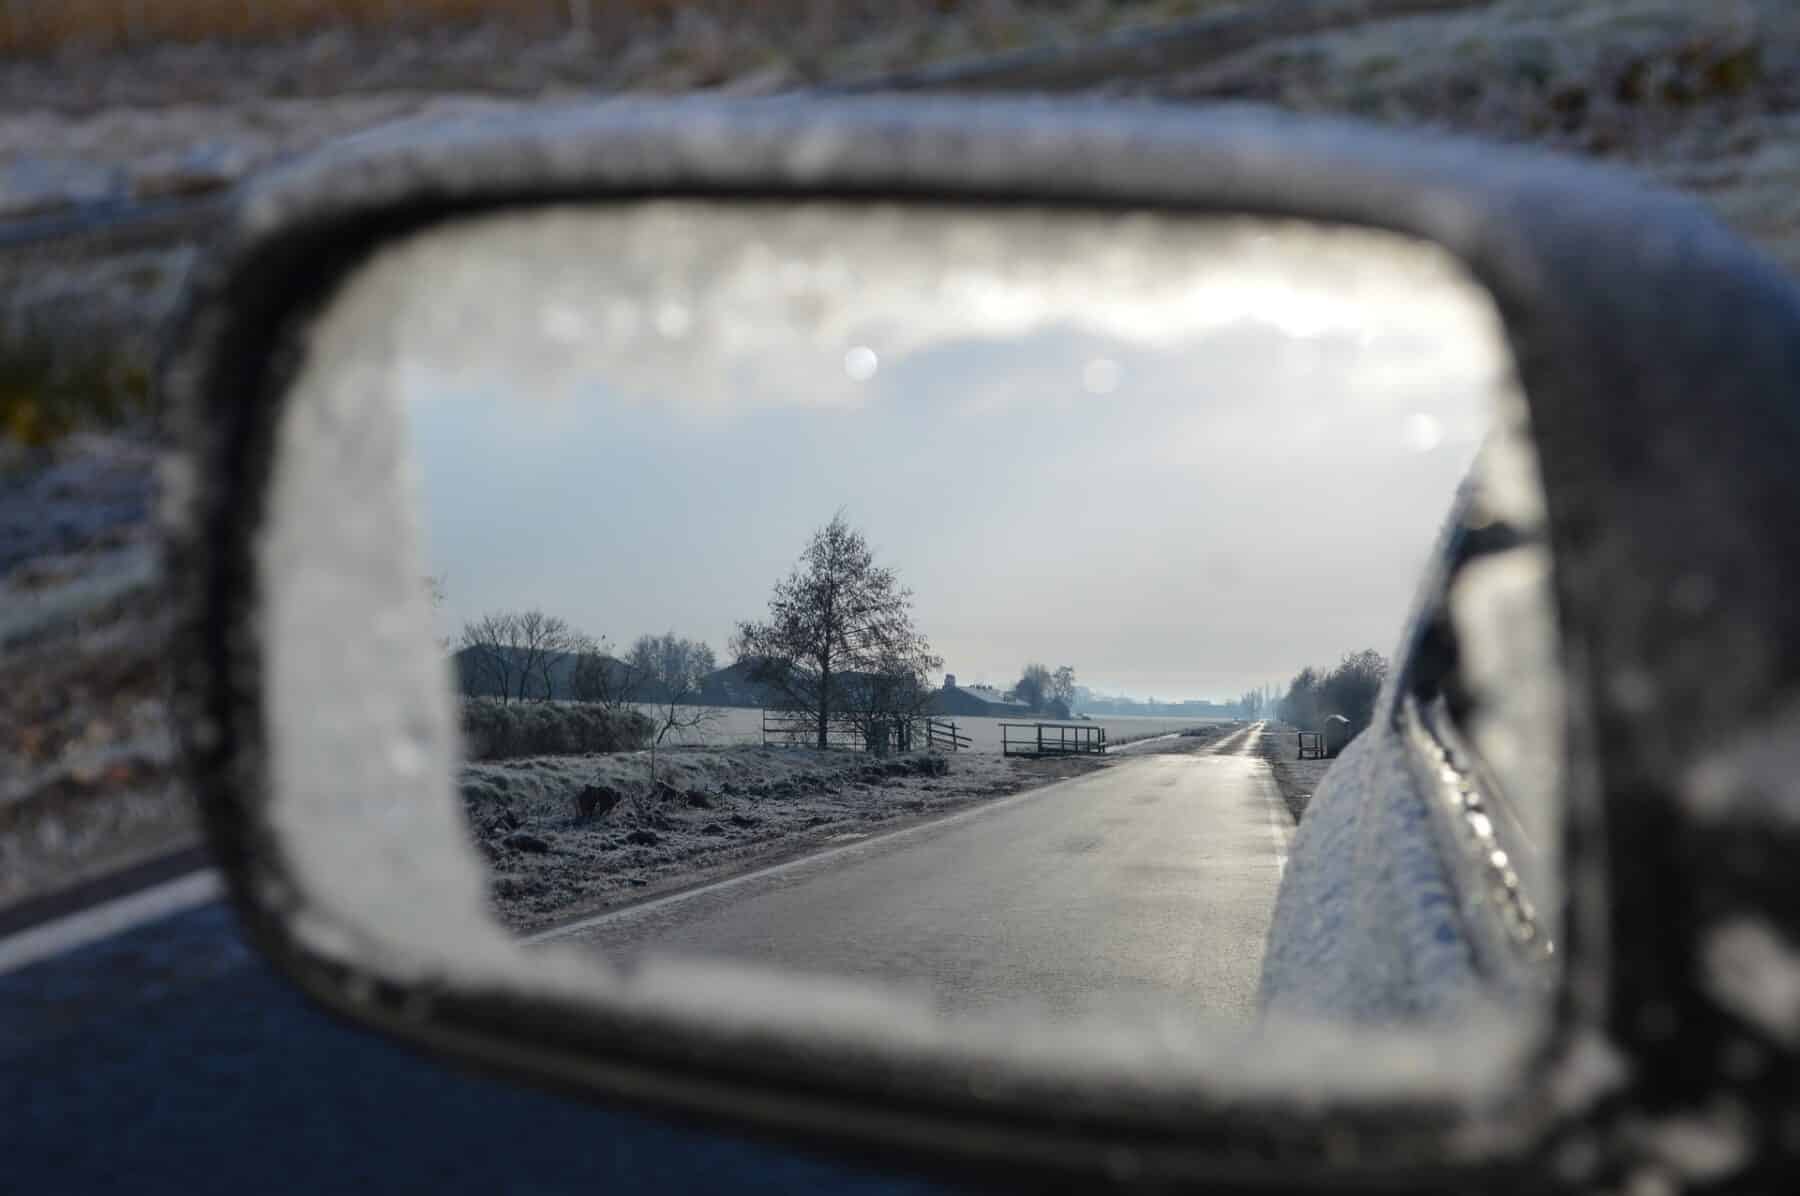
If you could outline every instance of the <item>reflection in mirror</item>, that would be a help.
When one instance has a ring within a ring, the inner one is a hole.
[[[1437,815],[1411,826],[1444,872],[1414,895],[1464,943],[1465,999],[1541,991],[1556,909],[1554,656],[1537,489],[1491,301],[1435,249],[1373,232],[1243,218],[834,204],[662,202],[497,215],[422,234],[377,258],[343,301],[383,350],[368,383],[403,407],[415,469],[420,561],[464,734],[458,790],[505,926],[628,962],[654,953],[717,958],[911,988],[952,1014],[1105,1018],[1150,1008],[1250,1019],[1269,1006],[1373,1020],[1466,1008],[1466,1001],[1379,990],[1407,969],[1339,958],[1432,926],[1376,927],[1382,906],[1358,907],[1390,832],[1366,807],[1377,748],[1421,758]],[[1423,595],[1450,667],[1420,671],[1382,747],[1369,729],[1459,487],[1482,460],[1451,575]]]

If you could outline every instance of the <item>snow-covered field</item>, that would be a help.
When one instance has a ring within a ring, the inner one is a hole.
[[[694,732],[672,733],[667,741],[693,745],[762,744],[762,710],[755,708],[720,708],[711,724]],[[1175,718],[1132,716],[1102,716],[1089,720],[1075,720],[1071,725],[1104,727],[1110,745],[1225,721],[1211,718]],[[946,720],[954,723],[959,733],[971,737],[971,751],[998,754],[1002,751],[1002,722],[1032,722],[1027,718],[1012,719],[957,717]],[[654,717],[655,708],[646,706],[643,710]]]

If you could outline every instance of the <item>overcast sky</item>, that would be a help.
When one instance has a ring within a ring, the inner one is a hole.
[[[1341,234],[1162,219],[818,208],[750,211],[670,204],[496,222],[452,247],[441,233],[390,255],[360,283],[395,350],[386,382],[406,401],[419,472],[419,518],[430,568],[447,581],[442,633],[487,610],[539,606],[621,646],[640,633],[674,629],[725,650],[735,621],[758,616],[810,533],[841,507],[915,592],[918,623],[959,680],[1008,685],[1026,661],[1071,665],[1091,688],[1160,699],[1223,698],[1365,646],[1392,653],[1428,550],[1477,443],[1502,365],[1485,302],[1458,290],[1437,257]]]

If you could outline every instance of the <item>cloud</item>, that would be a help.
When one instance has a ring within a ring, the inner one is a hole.
[[[436,227],[382,253],[354,286],[377,293],[386,332],[411,394],[429,396],[451,385],[502,385],[546,399],[604,385],[638,401],[719,406],[861,405],[876,381],[913,358],[959,342],[1020,343],[1053,330],[1137,351],[1201,355],[1219,334],[1267,329],[1303,356],[1312,340],[1357,347],[1373,385],[1497,368],[1492,310],[1443,253],[1419,244],[1368,231],[1245,218],[828,202],[792,204],[672,200],[631,204],[572,206],[479,218]],[[1103,393],[1116,383],[1117,358],[1094,354],[1070,365],[1072,380]]]
[[[1161,696],[1224,695],[1364,645],[1391,650],[1420,564],[1510,371],[1490,302],[1437,251],[1374,233],[1245,219],[898,205],[674,202],[592,204],[439,225],[382,254],[348,284],[340,326],[362,329],[361,351],[313,368],[339,371],[338,385],[407,401],[433,570],[452,576],[449,617],[538,604],[616,641],[667,627],[723,645],[734,620],[756,615],[810,530],[842,505],[919,595],[920,619],[956,671],[1004,676],[1026,659],[1052,655],[1094,676],[1160,678]]]

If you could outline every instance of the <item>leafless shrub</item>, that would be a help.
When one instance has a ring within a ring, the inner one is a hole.
[[[565,755],[640,750],[648,745],[653,731],[651,720],[635,710],[610,710],[590,705],[543,703],[506,703],[490,698],[464,698],[462,708],[462,725],[467,757],[471,761],[494,760],[543,755]]]
[[[713,650],[703,642],[682,638],[669,631],[661,636],[642,636],[636,641],[627,660],[643,680],[643,687],[655,697],[650,762],[652,788],[656,785],[656,750],[669,734],[698,730],[717,720],[720,711],[697,702],[708,676],[717,668]]]

